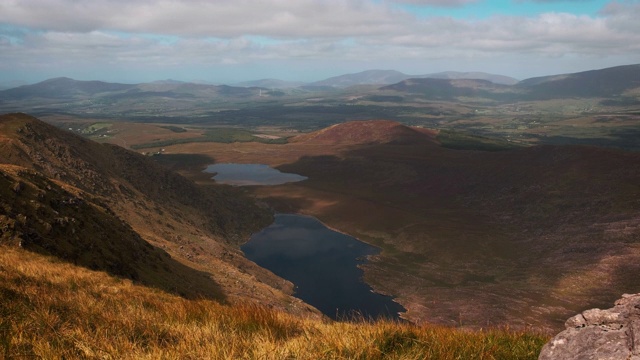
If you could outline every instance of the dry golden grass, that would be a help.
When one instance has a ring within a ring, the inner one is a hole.
[[[322,359],[535,359],[547,337],[535,333],[497,329],[476,332],[443,327],[367,321],[335,322],[307,319],[253,305],[223,305],[207,300],[187,300],[98,272],[91,271],[26,251],[2,246],[0,250],[0,358],[9,359]]]

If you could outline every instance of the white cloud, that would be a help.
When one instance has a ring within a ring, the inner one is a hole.
[[[188,36],[201,36],[231,38],[246,35],[257,35],[290,38],[309,36],[367,36],[403,30],[405,22],[412,21],[412,16],[389,6],[362,0],[298,0],[294,1],[272,0],[265,1],[251,0],[220,0],[214,1],[192,0],[167,0],[159,1],[137,0],[94,0],[90,1],[56,0],[41,1],[35,0],[13,1],[0,5],[0,22],[39,29],[75,32],[88,32],[96,30],[115,30],[128,32]]]
[[[560,13],[548,13],[530,17],[502,15],[480,20],[469,20],[446,17],[417,17],[394,6],[392,1],[340,0],[219,0],[215,1],[193,0],[91,0],[1,0],[0,5],[0,68],[13,69],[108,66],[119,67],[146,66],[160,69],[193,66],[205,68],[222,64],[255,64],[265,61],[327,61],[385,63],[408,61],[422,62],[449,59],[451,64],[462,59],[487,59],[487,63],[516,58],[538,59],[563,57],[574,59],[616,56],[636,63],[640,55],[640,1],[612,1],[597,17]],[[442,0],[397,0],[403,3],[438,5]],[[473,1],[461,0],[447,3],[461,5]]]
[[[426,6],[453,7],[457,7],[479,2],[479,0],[392,0],[390,1],[398,3]]]
[[[525,2],[544,3],[551,3],[566,2],[583,3],[592,2],[595,0],[515,0],[515,2]]]

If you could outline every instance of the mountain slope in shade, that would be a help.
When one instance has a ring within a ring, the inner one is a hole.
[[[625,91],[633,89],[640,88],[640,64],[635,65],[629,65],[575,73],[532,78],[524,80],[518,83],[517,87],[528,91],[531,98],[540,99],[544,99],[570,97],[610,97],[618,95],[622,95]]]
[[[245,259],[236,246],[254,232],[269,224],[272,218],[269,212],[260,208],[238,191],[221,187],[201,187],[186,179],[163,168],[146,157],[113,145],[99,144],[60,130],[24,114],[0,115],[0,163],[2,175],[2,205],[0,209],[0,228],[7,229],[2,236],[1,243],[19,245],[31,250],[57,256],[61,259],[94,269],[105,271],[185,296],[194,297],[201,296],[232,301],[255,301],[280,307],[294,301],[285,294],[292,291],[292,286]]]
[[[391,90],[414,94],[419,94],[430,99],[449,100],[455,100],[460,97],[477,97],[501,100],[515,96],[513,87],[505,85],[495,84],[486,80],[459,79],[411,78],[398,83],[381,87],[380,90]]]
[[[388,85],[400,82],[404,80],[416,78],[444,79],[457,80],[463,79],[478,80],[485,80],[493,83],[505,85],[512,85],[518,82],[516,79],[505,76],[478,72],[456,72],[452,71],[422,75],[409,75],[393,70],[369,70],[351,74],[345,74],[309,84],[315,86],[347,87],[351,86],[372,84],[383,85]]]

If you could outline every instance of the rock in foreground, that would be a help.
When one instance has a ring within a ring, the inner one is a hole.
[[[606,310],[594,309],[587,310],[567,320],[565,324],[566,330],[560,333],[547,343],[542,350],[538,360],[587,360],[591,359],[608,360],[624,359],[629,360],[640,360],[640,294],[626,294],[616,301],[614,307]]]

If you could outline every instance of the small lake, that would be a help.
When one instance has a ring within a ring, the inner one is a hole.
[[[261,164],[247,164],[222,163],[210,165],[203,171],[209,173],[215,173],[213,179],[219,183],[237,186],[264,185],[277,185],[292,182],[296,182],[308,179],[307,177],[296,174],[288,173],[284,173],[267,165]]]
[[[331,318],[340,319],[355,314],[361,314],[366,317],[399,319],[398,313],[406,311],[402,306],[392,301],[392,297],[374,293],[371,287],[362,281],[363,272],[358,266],[366,261],[366,255],[378,254],[379,250],[350,236],[329,229],[316,219],[312,217],[288,214],[277,214],[273,224],[252,236],[250,241],[241,247],[247,258],[278,275],[296,284],[295,296],[314,306]]]

